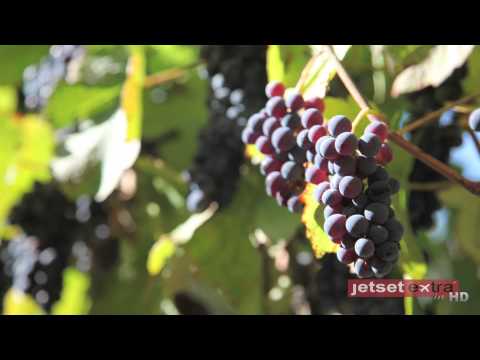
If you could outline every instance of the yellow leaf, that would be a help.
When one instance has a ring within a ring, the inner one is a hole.
[[[268,77],[269,81],[277,80],[278,81],[283,81],[285,73],[284,65],[281,54],[280,45],[269,45],[267,52],[267,67]]]
[[[156,242],[150,251],[148,256],[147,265],[147,269],[150,275],[154,276],[159,274],[161,272],[169,258],[175,254],[176,246],[172,240],[168,237],[162,237]]]
[[[338,245],[332,242],[323,230],[323,208],[313,197],[313,192],[316,186],[312,184],[308,184],[302,197],[303,197],[305,204],[304,210],[302,216],[302,221],[306,227],[306,233],[307,237],[310,241],[314,254],[318,258],[320,258],[327,253],[335,253],[338,247]]]
[[[70,267],[63,272],[63,287],[60,299],[54,305],[52,309],[52,314],[57,315],[83,315],[88,313],[92,304],[88,294],[91,284],[90,277],[86,274],[74,268]]]
[[[31,296],[26,294],[21,291],[12,288],[7,291],[4,297],[4,315],[44,315],[45,313],[41,307],[37,304]]]

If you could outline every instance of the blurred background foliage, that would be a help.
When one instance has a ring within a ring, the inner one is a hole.
[[[232,203],[221,209],[210,207],[206,213],[191,215],[185,205],[188,188],[184,175],[197,152],[199,131],[207,125],[210,108],[207,101],[209,82],[198,45],[154,45],[136,46],[104,45],[75,46],[67,51],[75,53],[57,69],[55,65],[42,75],[38,66],[65,49],[57,45],[1,45],[0,51],[0,203],[1,259],[0,291],[3,314],[300,314],[361,313],[470,314],[480,312],[479,287],[480,241],[475,230],[480,214],[480,199],[451,184],[433,187],[442,203],[433,213],[433,222],[424,228],[411,226],[410,191],[415,187],[410,178],[415,160],[394,146],[395,159],[388,169],[402,183],[402,190],[394,201],[395,210],[407,229],[402,245],[401,266],[393,273],[394,277],[459,279],[463,290],[470,292],[470,302],[460,304],[424,299],[404,303],[345,298],[345,280],[352,275],[329,254],[316,260],[304,233],[300,215],[291,214],[265,195],[264,182],[256,167],[247,161],[242,167]],[[393,83],[405,69],[428,59],[434,47],[417,45],[371,46],[356,45],[347,50],[343,63],[366,98],[389,119],[393,130],[404,127],[412,101],[407,94],[391,97]],[[270,79],[282,80],[294,87],[315,50],[306,45],[270,45],[267,51],[266,70]],[[463,133],[460,143],[447,153],[447,160],[472,179],[480,181],[480,161],[473,140],[465,131],[465,118],[460,111],[454,125]],[[477,46],[462,62],[447,52],[441,64],[452,67],[467,66],[469,71],[461,81],[463,97],[480,91],[480,50]],[[325,99],[327,116],[341,113],[353,118],[359,113],[357,107],[336,77],[329,84]],[[78,217],[83,205],[90,214],[78,225],[70,225],[69,208]],[[46,242],[31,231],[49,227],[56,229],[42,236],[54,236],[59,242]],[[59,194],[40,201],[23,196],[48,191]],[[61,263],[44,261],[53,246]],[[24,88],[34,76],[38,90]],[[31,246],[34,256],[14,242]],[[46,84],[54,72],[57,76],[49,88]],[[443,69],[431,67],[432,78]],[[26,284],[18,279],[24,276],[31,282]],[[33,98],[35,92],[46,101]]]

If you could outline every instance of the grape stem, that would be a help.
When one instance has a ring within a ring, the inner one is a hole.
[[[460,185],[475,195],[480,195],[480,183],[471,181],[465,178],[452,168],[428,154],[412,143],[403,138],[399,133],[389,133],[388,138],[394,143],[431,168],[451,181]],[[327,46],[329,52],[333,60],[336,67],[338,76],[352,97],[362,110],[369,109],[369,106],[336,55],[331,46]],[[371,114],[366,115],[370,121],[379,120],[378,116]],[[448,108],[452,106],[451,104]]]
[[[396,131],[396,133],[401,135],[412,131],[438,119],[442,113],[453,108],[453,107],[467,103],[480,96],[480,92],[463,98],[456,101],[448,103],[443,107],[435,111],[429,113],[412,122],[403,128]]]

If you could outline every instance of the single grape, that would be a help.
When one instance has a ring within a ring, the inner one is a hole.
[[[292,112],[295,112],[301,109],[304,105],[304,100],[302,96],[302,95],[295,91],[291,91],[286,97],[286,106],[291,109]]]
[[[302,212],[304,208],[304,204],[301,202],[300,197],[296,196],[293,196],[289,198],[287,202],[287,206],[290,212],[295,213],[300,213]]]
[[[280,151],[287,151],[291,149],[295,144],[295,139],[293,133],[289,128],[285,127],[280,127],[273,132],[272,137],[272,143],[275,148]]]
[[[265,117],[260,114],[256,113],[249,117],[247,124],[247,127],[251,129],[255,132],[261,133],[262,131],[262,127],[265,120]]]
[[[358,214],[354,214],[347,218],[346,223],[346,229],[348,233],[354,237],[360,238],[359,237],[365,236],[368,230],[369,224],[368,220],[363,216]]]
[[[304,170],[302,166],[293,161],[287,161],[282,165],[281,172],[282,177],[288,181],[300,181],[304,179]]]
[[[383,224],[388,220],[389,209],[386,205],[379,203],[371,203],[366,206],[366,207],[364,211],[364,215],[367,220],[376,224],[382,225]]]
[[[326,234],[332,238],[336,238],[341,237],[345,234],[346,231],[345,226],[346,217],[344,215],[338,214],[333,214],[325,220],[324,226],[324,230]]]
[[[256,140],[259,138],[260,134],[254,131],[248,127],[246,127],[242,132],[242,142],[245,144],[255,144]]]
[[[356,159],[350,156],[340,156],[338,159],[334,160],[334,164],[333,169],[335,173],[343,177],[344,176],[351,176],[355,175],[356,171]]]
[[[339,247],[337,251],[337,257],[338,261],[342,263],[347,265],[353,262],[357,259],[357,257],[355,253],[352,249],[345,249],[341,247]]]
[[[300,130],[302,127],[301,121],[299,116],[295,113],[289,113],[284,116],[281,120],[281,125],[295,131]]]
[[[279,206],[283,207],[287,206],[287,203],[290,198],[290,194],[286,192],[282,191],[279,191],[275,196],[277,203]]]
[[[266,87],[266,93],[267,97],[271,98],[274,97],[281,97],[284,95],[285,91],[285,87],[281,82],[275,81],[271,81]]]
[[[476,132],[479,132],[480,130],[480,108],[475,110],[470,114],[468,122],[469,124],[470,129],[471,129]]]
[[[375,172],[377,167],[376,161],[374,158],[363,156],[365,155],[359,155],[356,162],[357,168],[357,175],[363,178],[367,177],[371,175]]]
[[[283,164],[283,162],[277,159],[267,156],[262,162],[260,166],[261,173],[265,176],[269,174],[274,171],[280,171],[281,168]]]
[[[306,151],[306,155],[307,161],[311,162],[315,162],[314,161],[316,155],[315,151],[311,149]]]
[[[391,272],[393,268],[393,264],[391,262],[387,262],[380,259],[376,257],[374,257],[368,260],[371,267],[373,274],[378,278],[382,278],[387,275]]]
[[[358,140],[356,136],[352,133],[350,132],[345,132],[340,134],[336,137],[335,144],[335,148],[337,152],[341,155],[348,156],[352,156],[355,152],[358,146]]]
[[[375,158],[380,164],[385,165],[389,163],[393,160],[393,154],[391,149],[389,145],[385,143],[384,142],[381,146],[379,151]]]
[[[274,171],[267,176],[265,181],[266,185],[266,191],[269,196],[275,197],[278,192],[285,188],[286,184],[285,185],[285,181],[282,177],[280,172],[276,171]]]
[[[319,168],[315,166],[311,166],[305,170],[305,180],[310,183],[317,184],[321,183],[322,181],[326,180],[327,176],[327,173]]]
[[[359,238],[356,242],[354,248],[355,249],[355,253],[360,257],[366,259],[370,258],[374,254],[375,250],[375,245],[372,241],[372,240],[365,238]]]
[[[329,134],[332,136],[336,137],[342,133],[347,132],[351,132],[352,128],[352,124],[348,118],[342,115],[339,115],[335,116],[329,120],[327,125]]]
[[[322,125],[323,121],[323,117],[322,114],[319,110],[312,108],[305,110],[301,118],[301,122],[303,126],[303,127],[308,129],[314,126],[315,125]]]
[[[341,246],[345,249],[354,249],[355,243],[358,240],[347,233],[342,237]]]
[[[327,135],[327,131],[324,125],[313,125],[308,131],[308,137],[310,141],[312,144],[316,144],[319,139]]]
[[[399,242],[403,236],[404,232],[404,230],[403,226],[399,221],[392,217],[392,218],[388,219],[386,223],[384,225],[388,232],[389,236],[388,235],[388,240],[395,242]]]
[[[382,144],[380,139],[377,135],[370,133],[365,133],[360,139],[358,143],[358,148],[361,153],[367,157],[372,157],[376,156],[380,149],[381,145]]]
[[[356,274],[359,278],[368,278],[373,276],[373,273],[370,267],[367,262],[364,259],[360,258],[355,261],[354,269]]]
[[[309,139],[308,135],[309,131],[306,129],[304,129],[297,134],[296,141],[297,145],[302,148],[306,150],[309,150],[312,146],[312,144]]]
[[[330,185],[328,181],[325,181],[317,185],[314,191],[313,195],[316,201],[319,203],[323,201],[321,200],[324,193],[326,191],[330,189]]]
[[[359,208],[363,209],[368,203],[368,199],[366,195],[362,193],[363,194],[361,194],[353,199],[352,200],[353,205],[354,205],[358,208]]]
[[[373,224],[375,225],[370,226],[370,228],[368,232],[368,238],[369,238],[376,244],[380,244],[384,242],[388,239],[389,233],[387,229],[383,226]]]
[[[340,210],[337,208],[332,207],[327,205],[328,206],[325,206],[323,213],[324,219],[328,218],[329,217],[334,214],[339,213],[340,213]]]
[[[373,174],[368,177],[368,181],[369,185],[374,183],[378,181],[386,181],[389,179],[389,175],[385,168],[382,166],[377,166],[376,170]]]
[[[274,131],[281,126],[280,122],[275,118],[273,117],[269,117],[263,122],[262,129],[263,135],[268,136],[266,137],[271,137]]]
[[[391,190],[391,194],[395,194],[398,193],[400,189],[400,185],[399,181],[393,178],[390,178],[388,181]]]
[[[398,259],[399,255],[399,250],[398,243],[388,241],[378,246],[377,250],[376,248],[376,253],[377,257],[384,261],[389,262],[394,262]]]
[[[342,178],[340,175],[333,175],[330,179],[331,188],[338,191],[339,189],[339,185]]]
[[[268,101],[266,105],[266,109],[268,113],[269,116],[272,116],[278,119],[282,118],[286,113],[287,111],[285,103],[283,98],[278,96],[275,96],[268,100]]]
[[[355,206],[351,205],[349,205],[344,207],[343,208],[341,212],[341,213],[347,217],[347,219],[352,216],[356,214],[357,210],[356,210]]]
[[[388,181],[377,181],[373,183],[368,187],[367,194],[368,198],[374,201],[380,201],[391,196],[391,189]]]
[[[365,133],[369,133],[377,135],[380,139],[381,142],[383,142],[387,139],[388,135],[388,128],[385,123],[384,123],[380,121],[375,121],[370,124],[367,127],[364,132]]]
[[[294,161],[300,164],[302,164],[306,162],[307,161],[306,156],[306,151],[301,148],[297,146],[294,146],[293,148],[289,150],[288,155],[288,159],[292,161]]]
[[[349,199],[353,199],[360,195],[363,189],[363,185],[361,179],[357,177],[350,176],[346,176],[341,179],[341,180],[339,184],[339,190],[340,194]]]
[[[330,189],[328,189],[323,193],[322,198],[322,202],[324,205],[328,205],[334,207],[341,205],[342,200],[342,196],[338,191]]]
[[[321,155],[327,159],[332,161],[338,158],[339,156],[335,148],[335,138],[326,136],[322,138],[316,143],[316,147],[317,153]]]
[[[316,109],[323,113],[325,109],[325,105],[323,99],[322,99],[318,97],[315,97],[305,101],[304,106],[305,109],[315,108]]]
[[[328,159],[325,158],[318,154],[315,156],[313,161],[314,165],[321,169],[323,171],[327,173],[328,171],[328,163],[329,163]]]
[[[255,143],[258,150],[262,153],[266,155],[270,155],[274,154],[275,151],[270,141],[267,137],[263,136],[259,136]]]
[[[189,194],[186,200],[186,204],[188,211],[193,213],[197,212],[201,212],[207,209],[207,208],[209,204],[208,199],[206,195],[202,190],[198,189],[196,189],[189,193]]]

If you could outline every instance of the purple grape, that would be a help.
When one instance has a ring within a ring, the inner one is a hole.
[[[399,242],[403,236],[404,232],[404,230],[403,226],[399,221],[392,217],[392,218],[388,219],[386,223],[384,225],[385,229],[388,231],[388,240],[394,242]]]
[[[389,187],[390,185],[391,193],[391,194],[395,194],[399,192],[400,188],[400,184],[397,179],[391,178],[388,181]]]
[[[350,132],[345,132],[340,134],[336,137],[335,144],[335,148],[337,152],[341,155],[346,156],[352,156],[355,152],[358,146],[358,140],[356,136],[352,133]]]
[[[339,185],[342,178],[340,175],[333,175],[330,180],[331,186],[331,188],[338,191],[339,189]]]
[[[249,117],[247,124],[247,127],[251,129],[255,132],[260,133],[262,132],[262,127],[265,120],[265,117],[260,114],[256,113]]]
[[[347,233],[342,237],[341,246],[345,249],[354,249],[355,243],[358,240]]]
[[[315,162],[314,161],[316,154],[315,152],[311,150],[307,150],[306,153],[306,155],[307,161],[311,162]]]
[[[377,165],[375,159],[370,157],[367,157],[363,155],[359,155],[357,158],[357,175],[363,178],[367,177],[371,175],[376,171],[377,167]]]
[[[314,160],[313,162],[315,166],[319,168],[326,173],[328,172],[328,165],[329,161],[321,156],[322,155],[317,154],[316,156],[315,154]]]
[[[480,109],[476,109],[470,114],[468,122],[470,129],[471,129],[476,132],[479,132],[480,130]]]
[[[309,131],[306,129],[304,129],[297,134],[296,142],[298,146],[306,150],[309,150],[312,146],[312,144],[309,139],[308,136]]]
[[[374,254],[375,250],[375,246],[371,239],[364,238],[359,238],[356,242],[354,247],[355,251],[356,254],[360,257],[366,259],[370,258]]]
[[[288,161],[283,164],[283,165],[281,169],[281,173],[282,177],[288,181],[300,181],[304,179],[304,170],[302,166],[293,161]]]
[[[367,204],[368,203],[368,199],[366,195],[362,193],[363,194],[361,194],[353,199],[352,198],[352,203],[358,208],[359,208],[363,209]]]
[[[293,196],[289,198],[287,202],[287,207],[291,213],[300,213],[302,212],[304,208],[304,204],[301,202],[300,197],[296,196]]]
[[[355,261],[354,269],[356,274],[359,278],[368,278],[373,276],[373,273],[370,267],[367,262],[364,259],[360,258]]]
[[[393,264],[390,262],[386,262],[376,257],[371,258],[373,259],[369,259],[369,263],[371,267],[372,271],[377,278],[381,278],[387,275],[391,272],[393,268]]]
[[[358,143],[358,148],[361,153],[367,157],[375,157],[379,151],[381,146],[381,142],[380,138],[376,135],[371,133],[365,133],[360,139]]]
[[[379,246],[376,250],[376,254],[378,258],[384,261],[389,262],[394,262],[398,259],[399,255],[399,248],[398,243],[394,242],[387,241]]]
[[[274,171],[280,171],[281,168],[283,164],[283,162],[274,158],[267,156],[262,162],[260,166],[261,173],[265,176],[269,174]]]
[[[285,127],[280,127],[273,132],[272,137],[272,141],[273,145],[277,150],[282,151],[287,151],[291,149],[295,144],[295,139],[293,133],[289,128]]]
[[[272,116],[278,119],[282,118],[287,113],[287,109],[283,98],[278,96],[275,96],[268,100],[268,101],[266,105],[266,109],[269,116]]]
[[[256,140],[259,138],[260,134],[254,131],[248,127],[246,127],[242,132],[242,140],[244,144],[255,144]]]
[[[342,196],[338,191],[330,189],[328,189],[323,193],[322,198],[322,202],[324,205],[328,205],[334,207],[341,205],[342,201]]]
[[[279,206],[283,207],[287,206],[287,203],[290,197],[290,194],[287,193],[282,191],[279,191],[275,196],[277,202]]]
[[[347,219],[352,216],[356,214],[357,211],[355,207],[351,205],[347,205],[349,206],[345,206],[342,210],[341,213],[347,217]]]
[[[314,144],[322,137],[327,135],[327,131],[324,125],[313,125],[308,131],[308,137],[312,144]]]
[[[349,176],[355,175],[356,171],[356,159],[350,156],[342,156],[340,157],[334,161],[334,164],[333,169],[335,173],[343,177],[344,176]]]
[[[368,177],[368,183],[371,184],[372,184],[378,181],[386,181],[389,179],[389,175],[388,173],[383,166],[377,166],[376,170],[373,174]]]
[[[319,110],[312,108],[305,110],[302,116],[301,121],[303,127],[308,129],[314,126],[315,125],[322,125],[323,121],[323,117],[321,112]]]
[[[269,83],[268,83],[266,87],[266,91],[265,91],[268,98],[277,97],[281,97],[284,95],[285,91],[285,87],[281,82],[277,81],[273,81]]]
[[[347,265],[353,262],[357,259],[357,257],[355,253],[352,249],[345,249],[341,247],[339,247],[337,251],[337,257],[338,261],[342,263]]]
[[[295,131],[300,130],[302,127],[301,121],[299,116],[295,113],[289,113],[284,116],[281,120],[281,125]]]
[[[287,95],[286,100],[286,106],[291,109],[292,112],[295,112],[301,109],[304,105],[304,100],[302,96],[302,95],[295,91],[292,91]]]
[[[329,174],[334,175],[335,173],[334,169],[334,165],[333,161],[328,161],[328,172]]]
[[[381,142],[383,142],[387,139],[388,135],[388,128],[385,123],[379,121],[375,121],[368,125],[364,132],[364,134],[370,133],[378,136]]]
[[[288,153],[288,159],[292,161],[294,161],[300,164],[302,164],[306,162],[306,154],[305,150],[297,146],[294,146]]]
[[[348,233],[354,237],[358,238],[366,235],[367,231],[368,231],[369,223],[367,219],[363,216],[358,214],[354,214],[347,218],[346,223],[346,229]]]
[[[326,172],[315,166],[311,166],[305,170],[305,180],[310,183],[317,184],[319,184],[327,178],[327,176]]]
[[[267,176],[265,181],[266,185],[266,191],[269,196],[275,197],[278,192],[285,188],[285,181],[282,177],[279,171],[274,171]]]
[[[373,183],[369,186],[369,187],[367,191],[367,195],[370,199],[374,201],[378,201],[391,196],[391,189],[388,181],[378,181]]]
[[[338,208],[334,208],[330,206],[326,205],[328,206],[325,206],[323,214],[325,219],[329,217],[334,214],[339,213],[340,213]]]
[[[332,238],[339,238],[341,237],[346,233],[345,224],[346,219],[344,215],[338,214],[333,214],[325,220],[324,226],[324,230],[326,234]]]
[[[336,160],[339,156],[335,149],[335,138],[331,137],[324,137],[316,143],[316,147],[317,153],[329,160]]]
[[[313,193],[313,195],[316,201],[320,203],[323,200],[321,200],[324,193],[326,191],[330,189],[330,185],[328,181],[325,181],[317,185]]]
[[[266,155],[270,155],[274,154],[275,151],[269,139],[265,136],[259,136],[255,143],[258,150],[262,153]]]
[[[325,109],[325,104],[323,99],[319,97],[315,97],[304,101],[306,102],[304,104],[305,109],[315,108],[323,113]]]
[[[272,117],[268,117],[264,122],[262,126],[262,131],[265,136],[270,137],[271,137],[274,131],[281,126],[279,122],[276,118]]]
[[[368,233],[368,238],[370,238],[376,245],[380,244],[384,242],[388,239],[389,233],[387,229],[383,226],[379,225],[372,225],[369,230]]]
[[[389,145],[385,143],[382,143],[379,151],[375,158],[376,158],[377,162],[378,162],[383,165],[387,165],[389,163],[393,160],[393,153]]]
[[[385,205],[380,203],[371,203],[366,206],[366,207],[364,211],[364,215],[367,220],[376,224],[382,225],[383,224],[388,220],[389,210],[388,206]]]
[[[347,132],[351,132],[352,128],[352,124],[348,118],[344,116],[340,115],[336,115],[338,116],[335,116],[329,120],[327,125],[328,127],[328,131],[331,136],[336,137],[342,133]]]
[[[351,176],[347,176],[343,177],[339,184],[339,192],[345,197],[349,199],[353,199],[360,195],[363,189],[363,185],[361,179]]]

